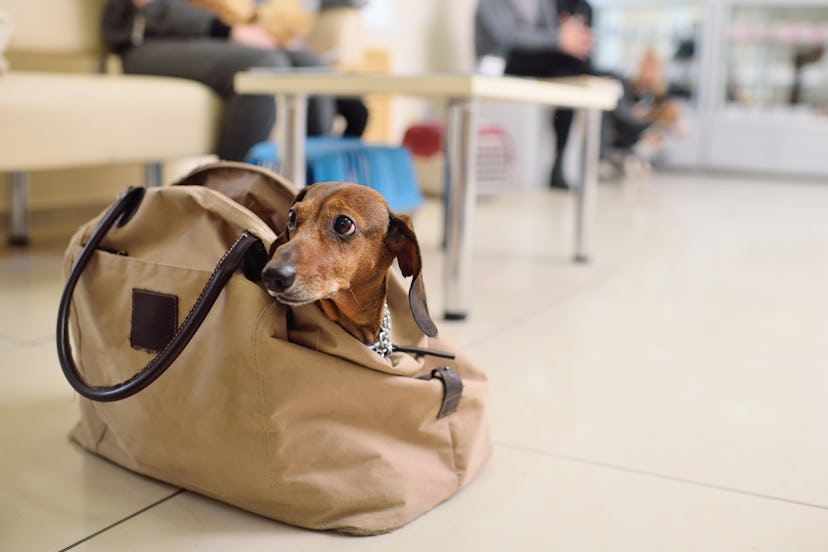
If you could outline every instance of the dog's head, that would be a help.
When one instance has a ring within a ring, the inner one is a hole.
[[[396,257],[403,275],[413,277],[409,295],[409,301],[414,319],[427,336],[436,336],[437,329],[428,312],[424,286],[421,274],[422,264],[420,249],[409,216],[393,213],[381,194],[366,186],[344,183],[318,183],[303,189],[296,197],[289,212],[284,242],[274,252],[261,275],[269,293],[282,303],[289,305],[300,305],[326,299],[336,302],[343,292],[358,302],[364,293],[384,296],[386,273]]]

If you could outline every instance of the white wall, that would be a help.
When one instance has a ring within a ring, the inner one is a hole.
[[[473,18],[477,0],[419,0],[415,2],[408,0],[371,0],[365,8],[364,12],[368,43],[387,46],[394,56],[394,71],[401,73],[427,71],[456,71],[471,70],[473,66]]]
[[[366,30],[366,44],[389,48],[392,56],[392,71],[398,74],[451,71],[471,71],[474,65],[473,42],[473,16],[478,0],[370,0],[364,11]],[[414,99],[395,98],[394,103],[393,129],[392,136],[400,141],[405,130],[410,124],[439,115],[432,104]]]

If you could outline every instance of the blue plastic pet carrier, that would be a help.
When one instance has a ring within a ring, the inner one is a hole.
[[[400,212],[412,212],[422,205],[423,198],[410,153],[406,148],[366,144],[358,138],[326,137],[308,137],[306,141],[307,183],[331,181],[354,182],[368,186],[380,192],[386,199],[393,210]],[[266,167],[278,172],[280,154],[278,146],[272,142],[262,142],[253,147],[247,157],[246,162]]]

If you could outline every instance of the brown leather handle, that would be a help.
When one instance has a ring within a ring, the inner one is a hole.
[[[79,394],[88,399],[103,402],[118,401],[134,395],[148,386],[167,370],[185,348],[209,312],[224,287],[238,267],[248,259],[248,254],[254,246],[257,254],[264,252],[264,247],[258,238],[245,230],[221,259],[207,282],[194,306],[171,340],[142,370],[123,382],[109,386],[92,386],[85,382],[79,372],[73,358],[69,336],[69,318],[74,290],[91,257],[110,228],[117,222],[119,226],[125,224],[137,208],[144,193],[144,188],[129,188],[118,200],[102,219],[85,245],[72,268],[60,301],[57,323],[57,347],[59,360],[66,379]]]
[[[430,381],[436,378],[440,380],[443,386],[444,393],[440,408],[437,415],[437,419],[442,418],[456,411],[459,406],[462,396],[464,385],[461,376],[449,366],[441,366],[432,370],[429,375],[418,378],[426,381]]]

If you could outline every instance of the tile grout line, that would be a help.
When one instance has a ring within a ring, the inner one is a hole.
[[[600,287],[613,278],[631,269],[630,264],[645,258],[649,255],[646,248],[642,248],[623,261],[610,265],[591,281],[577,287],[570,293],[551,299],[515,317],[508,322],[500,325],[483,336],[474,338],[462,345],[466,347],[473,347],[479,344],[488,342],[506,329],[512,329],[540,316],[547,311],[556,309],[580,297],[594,287]],[[587,267],[594,267],[592,260]]]
[[[573,292],[550,300],[534,308],[530,309],[518,317],[513,318],[509,323],[501,325],[483,337],[473,339],[463,345],[468,348],[487,342],[504,330],[519,325],[539,316],[547,310],[553,310],[581,296],[591,288],[600,287],[613,278],[631,269],[635,263],[648,257],[652,248],[641,246],[627,257],[624,257],[615,263],[611,263],[602,274],[597,275],[594,280],[577,287]],[[594,260],[586,262],[586,268],[595,268],[596,264]],[[570,259],[570,263],[577,263]]]
[[[33,347],[54,343],[56,342],[56,337],[54,333],[49,335],[43,335],[39,337],[33,338],[28,338],[21,341],[21,345]]]
[[[46,344],[55,341],[55,334],[50,334],[31,338],[24,338],[5,335],[0,335],[0,345],[5,345],[22,348],[34,347]]]
[[[107,526],[84,538],[60,550],[59,552],[66,552],[108,531],[113,528],[126,522],[159,505],[181,494],[186,490],[183,489],[177,489],[174,493],[155,502]]]
[[[639,469],[570,455],[550,452],[535,448],[501,442],[492,442],[495,445],[510,449],[537,454],[561,460],[633,474],[714,490],[794,505],[822,510],[828,510],[828,505],[824,505],[762,493],[711,483]]]
[[[549,300],[516,316],[509,321],[504,323],[493,329],[485,335],[475,338],[463,344],[464,347],[472,347],[488,342],[507,329],[513,329],[527,323],[548,311],[556,309],[580,297],[590,289],[602,285],[612,278],[625,271],[626,267],[617,266],[613,268],[608,268],[605,273],[598,276],[592,281],[577,287],[572,292]]]

